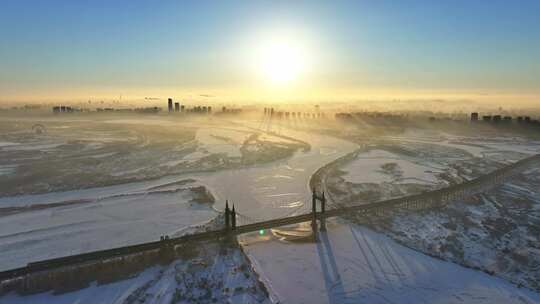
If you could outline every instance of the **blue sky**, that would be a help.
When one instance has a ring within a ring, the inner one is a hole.
[[[242,58],[249,56],[250,46],[264,42],[266,33],[276,30],[293,33],[292,37],[308,45],[313,61],[301,89],[323,88],[328,92],[335,90],[352,90],[387,89],[398,92],[402,90],[428,90],[537,93],[540,85],[540,0],[507,1],[426,1],[148,1],[2,0],[0,15],[0,88],[0,98],[79,92],[111,88],[120,91],[166,88],[237,91],[256,88],[252,69],[246,68]]]

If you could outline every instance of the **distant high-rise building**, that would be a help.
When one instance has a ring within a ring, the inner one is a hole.
[[[168,98],[168,111],[171,112],[173,111],[173,102],[172,98]]]
[[[175,102],[174,104],[175,112],[179,112],[180,110],[180,104],[179,102]]]
[[[473,112],[472,114],[471,112],[471,121],[475,122],[478,121],[479,117],[479,114],[477,112]]]

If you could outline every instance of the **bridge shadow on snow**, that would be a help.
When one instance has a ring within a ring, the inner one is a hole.
[[[316,243],[322,271],[324,276],[325,286],[329,303],[343,303],[343,297],[345,294],[342,281],[330,241],[326,232],[320,232],[319,235],[320,241]]]
[[[355,240],[365,261],[365,263],[368,267],[375,280],[375,284],[386,285],[393,289],[400,289],[407,285],[406,279],[408,270],[402,268],[406,266],[403,260],[399,261],[394,257],[395,254],[392,248],[385,239],[378,236],[374,238],[371,236],[367,236],[361,231],[355,230],[352,225],[350,228],[351,234]],[[373,259],[375,263],[371,263]]]

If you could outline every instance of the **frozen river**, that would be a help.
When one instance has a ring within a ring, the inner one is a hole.
[[[68,206],[25,212],[13,215],[0,217],[0,271],[22,266],[29,262],[96,250],[156,240],[163,234],[174,235],[191,226],[201,224],[214,218],[217,210],[222,210],[227,199],[234,204],[240,213],[254,219],[270,219],[308,210],[304,204],[310,200],[308,185],[311,174],[325,164],[355,149],[356,145],[327,136],[317,136],[307,133],[291,131],[288,135],[309,142],[313,147],[308,151],[299,151],[290,158],[268,164],[242,169],[165,177],[155,180],[71,191],[0,198],[0,207],[15,207],[73,201],[88,201]],[[214,207],[191,203],[192,197],[189,192],[180,189],[201,184],[207,186],[216,198]],[[177,187],[173,184],[188,179],[197,180],[192,184]],[[202,139],[207,138],[208,129],[204,129]]]
[[[217,198],[216,208],[220,210],[224,208],[225,199],[228,199],[230,203],[234,203],[238,212],[255,220],[271,219],[308,211],[311,207],[311,191],[308,184],[311,176],[316,170],[328,163],[356,149],[357,145],[332,137],[292,131],[287,131],[287,135],[310,143],[311,147],[310,151],[304,152],[298,152],[292,157],[284,161],[277,162],[267,165],[235,170],[217,172],[213,174],[196,176],[196,178],[209,187]]]
[[[246,242],[244,249],[269,288],[274,302],[285,303],[484,303],[540,303],[540,294],[524,289],[520,289],[502,279],[448,262],[433,258],[398,244],[388,237],[366,228],[337,219],[327,223],[328,232],[320,234],[319,243],[287,243],[274,238],[264,241],[256,241],[261,237],[253,236],[243,237]]]
[[[322,166],[356,149],[358,145],[328,136],[288,130],[286,135],[310,143],[311,150],[298,152],[288,159],[254,167],[208,173],[171,176],[149,181],[92,189],[0,199],[0,205],[13,206],[81,199],[100,199],[98,203],[30,212],[0,218],[0,270],[21,266],[28,262],[83,251],[94,250],[159,239],[159,235],[179,233],[187,227],[207,221],[216,216],[216,210],[222,210],[226,199],[235,204],[236,210],[245,217],[254,220],[270,219],[309,211],[311,198],[308,184],[312,174]],[[361,301],[379,303],[539,303],[539,294],[518,288],[500,279],[450,263],[440,261],[404,247],[385,237],[368,229],[339,220],[333,220],[319,243],[297,243],[282,241],[275,237],[250,235],[242,236],[241,241],[247,254],[270,290],[272,298],[283,303],[357,303]],[[184,180],[189,178],[209,188],[216,199],[214,210],[191,204],[189,195],[183,192],[153,192],[148,190]]]

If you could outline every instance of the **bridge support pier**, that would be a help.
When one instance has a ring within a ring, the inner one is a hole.
[[[24,276],[23,283],[23,290],[22,288],[23,293],[29,293],[31,289],[30,274],[28,274]]]
[[[160,239],[161,242],[159,252],[160,259],[164,264],[168,263],[174,259],[175,255],[175,250],[174,246],[170,241],[169,236],[165,235],[167,236],[162,236]]]

